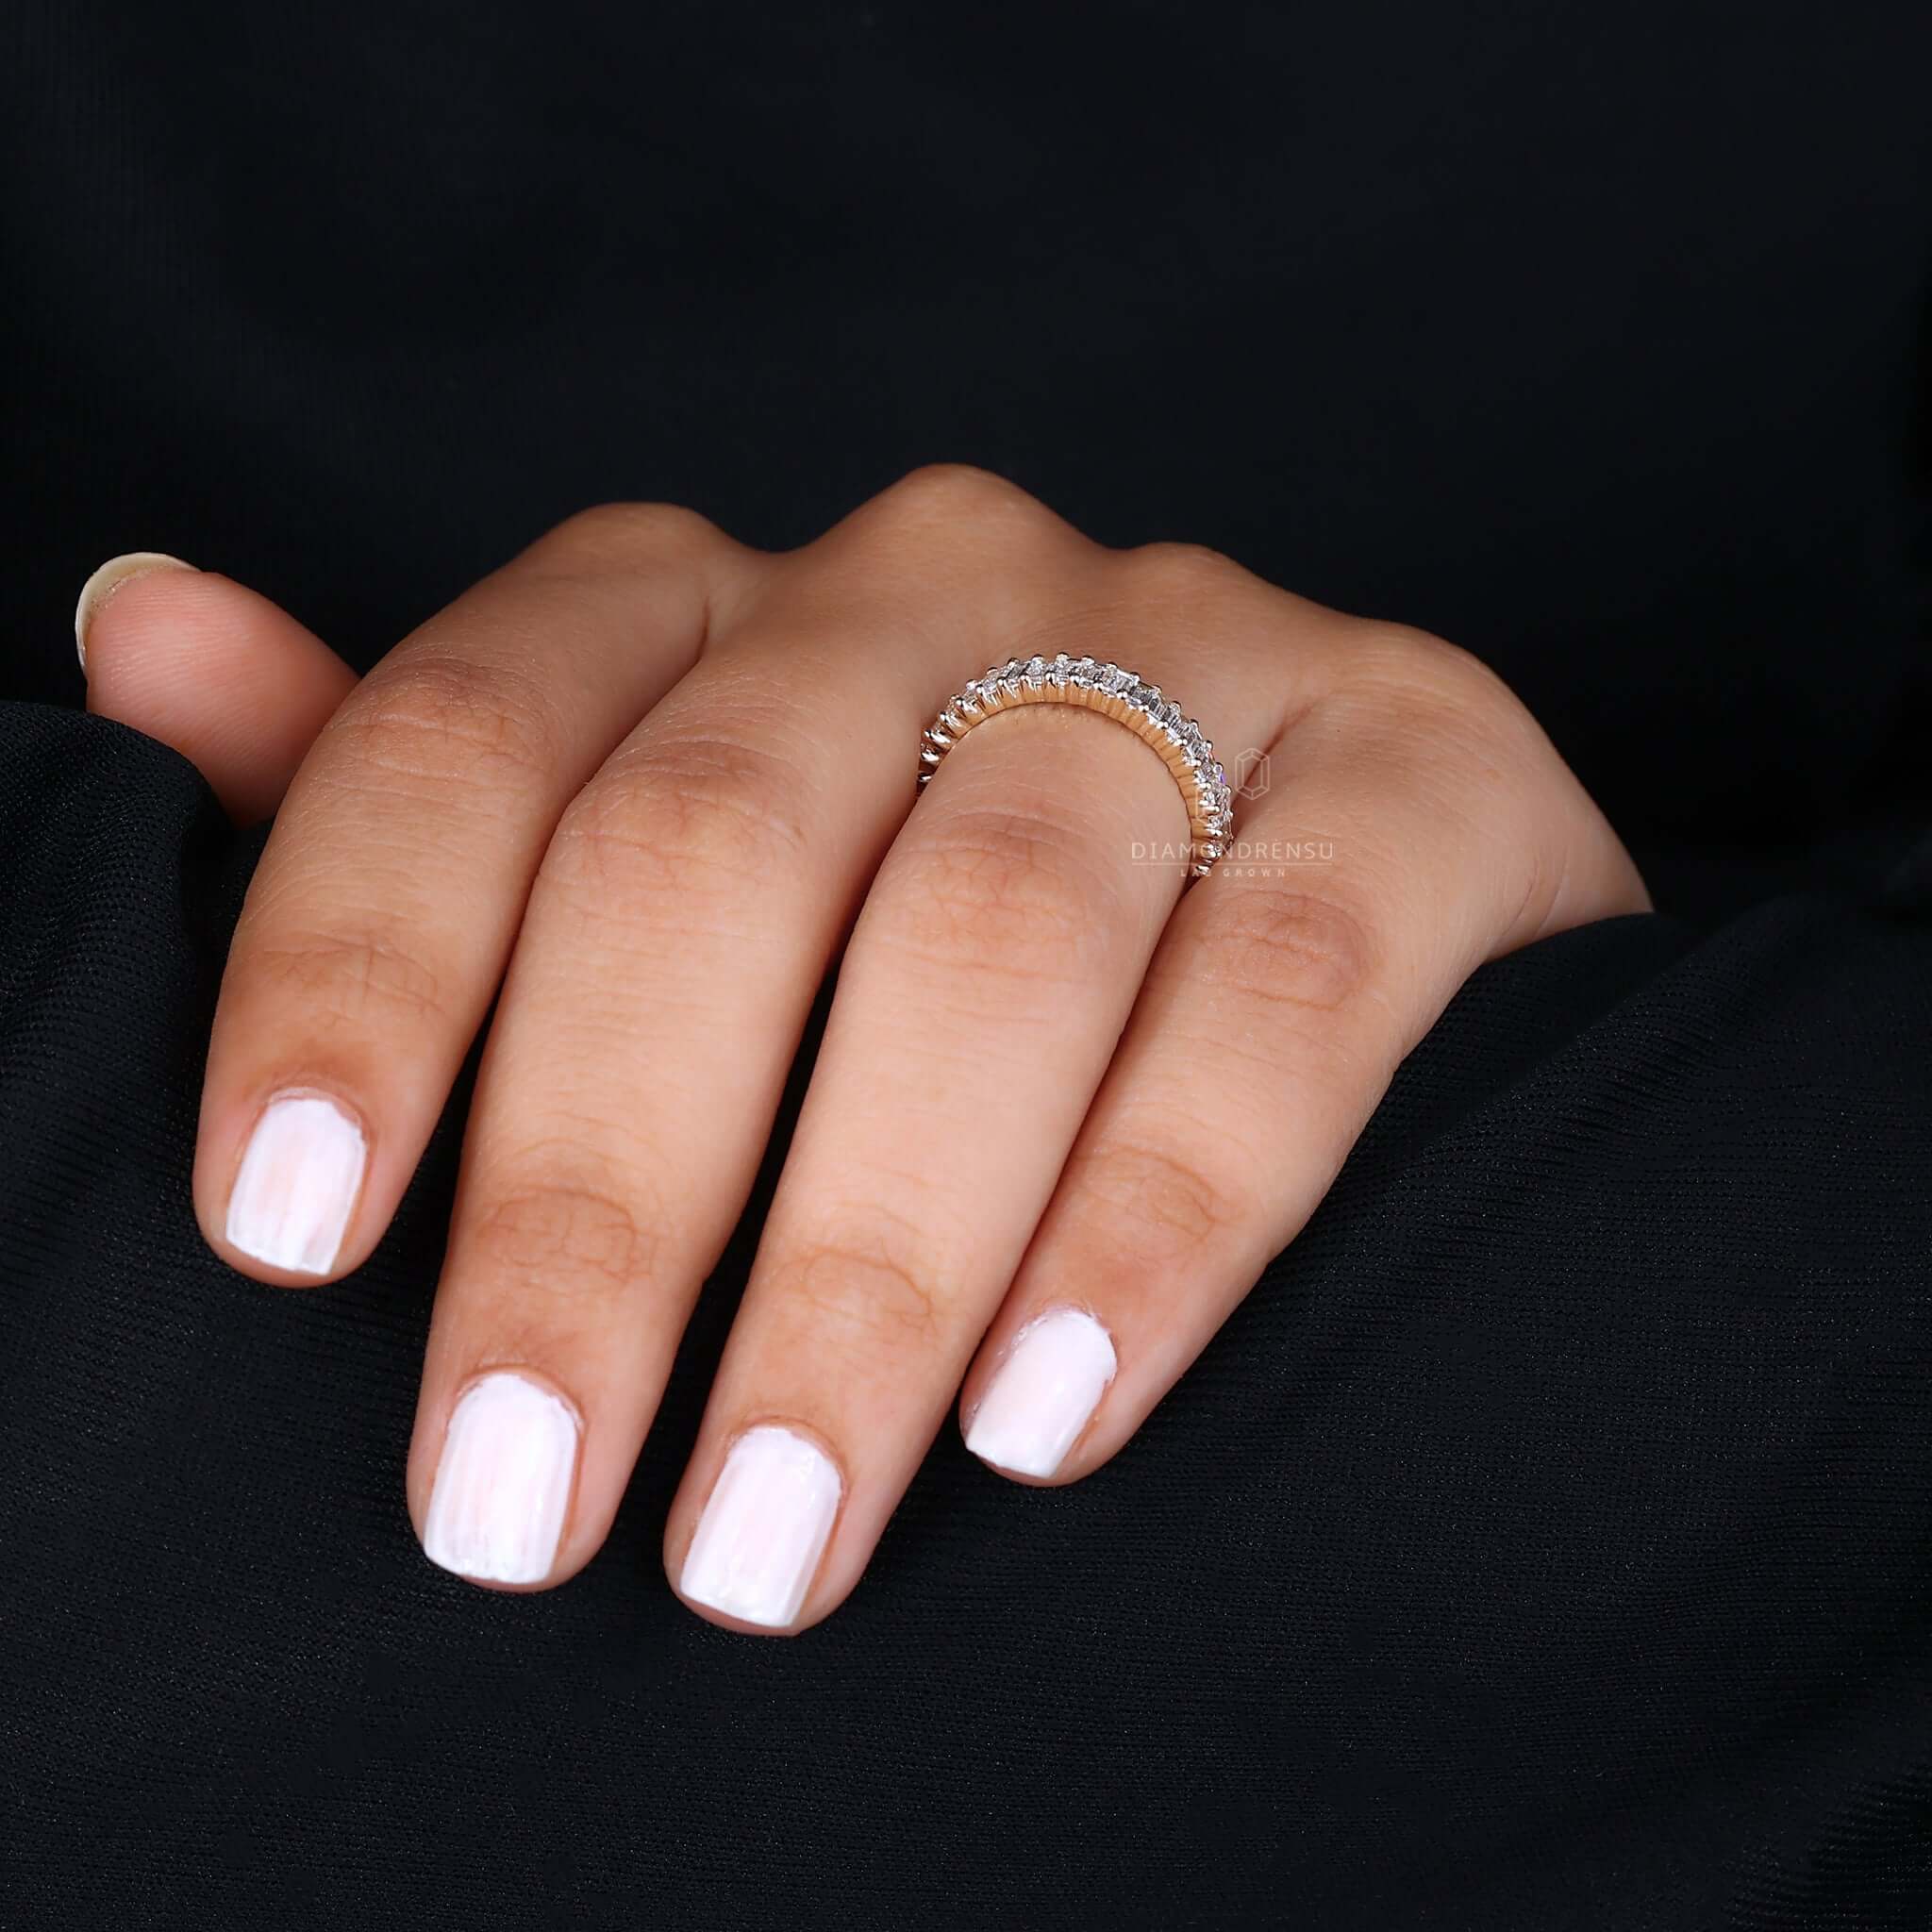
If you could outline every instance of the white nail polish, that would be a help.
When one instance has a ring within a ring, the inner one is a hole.
[[[91,575],[81,589],[75,608],[75,630],[77,654],[83,672],[86,667],[87,633],[93,620],[111,594],[128,581],[157,570],[168,569],[192,571],[196,567],[165,553],[133,552],[108,558]]]
[[[273,1099],[257,1122],[231,1191],[225,1225],[226,1241],[261,1263],[292,1273],[325,1274],[334,1263],[359,1191],[366,1156],[365,1139],[358,1123],[335,1104],[315,1094],[285,1094]]]
[[[475,1580],[525,1583],[543,1580],[553,1566],[571,1495],[579,1441],[576,1418],[562,1399],[521,1374],[502,1372],[484,1376],[466,1391],[450,1416],[422,1540],[425,1555],[443,1568]]]
[[[843,1487],[837,1467],[813,1442],[785,1427],[767,1424],[748,1430],[733,1446],[706,1506],[683,1566],[679,1588],[686,1597],[750,1623],[782,1628],[796,1620],[836,1517]]]
[[[1092,1414],[1118,1367],[1115,1351],[1107,1328],[1091,1315],[1075,1308],[1057,1308],[1022,1327],[973,1417],[965,1438],[968,1450],[997,1468],[1041,1477],[1053,1474]]]

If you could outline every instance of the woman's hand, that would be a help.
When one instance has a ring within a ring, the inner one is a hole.
[[[226,578],[158,568],[84,601],[92,704],[193,751],[238,810],[268,810],[299,758],[232,942],[208,1062],[194,1192],[206,1239],[238,1270],[270,1283],[330,1281],[360,1264],[380,1238],[500,986],[469,1124],[408,1469],[409,1509],[432,1558],[482,1583],[556,1584],[598,1549],[652,1420],[684,1323],[746,1200],[815,991],[838,959],[838,990],[803,1111],[664,1541],[669,1576],[694,1609],[739,1628],[798,1630],[847,1594],[956,1394],[969,1448],[1026,1481],[1078,1479],[1118,1452],[1320,1200],[1399,1063],[1476,965],[1551,932],[1648,904],[1629,857],[1528,714],[1478,661],[1428,636],[1309,605],[1199,547],[1101,548],[1010,483],[963,467],[910,475],[801,551],[759,554],[682,508],[616,504],[572,518],[421,627],[359,683],[292,620]],[[921,730],[989,662],[1058,654],[1114,660],[1161,687],[1230,754],[1263,752],[1218,872],[1185,893],[1186,814],[1170,771],[1117,723],[1060,705],[997,717],[961,740],[912,809]],[[269,708],[275,741],[240,726]]]

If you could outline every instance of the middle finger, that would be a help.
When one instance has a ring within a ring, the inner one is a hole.
[[[409,1475],[411,1511],[431,1558],[476,1582],[554,1583],[582,1565],[602,1542],[658,1403],[691,1305],[743,1208],[812,1000],[870,874],[911,801],[911,746],[934,702],[935,665],[983,664],[985,644],[1097,549],[1011,486],[941,472],[915,475],[803,551],[763,559],[700,659],[573,800],[539,868],[480,1069],[425,1368]]]

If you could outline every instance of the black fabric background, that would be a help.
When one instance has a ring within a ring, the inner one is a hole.
[[[1017,9],[349,6],[320,12],[18,0],[0,20],[0,357],[8,410],[0,782],[0,1924],[8,1927],[695,1925],[1914,1928],[1932,1926],[1932,914],[1922,448],[1932,25],[1915,8],[1712,5]],[[735,1637],[683,1612],[663,1584],[657,1541],[757,1219],[712,1286],[609,1547],[577,1582],[536,1597],[475,1592],[425,1564],[402,1512],[401,1468],[460,1120],[459,1099],[376,1259],[341,1288],[291,1297],[235,1277],[201,1248],[186,1191],[200,1056],[226,934],[255,856],[175,755],[80,713],[68,616],[78,582],[109,551],[159,546],[266,589],[360,663],[557,516],[612,495],[691,501],[752,542],[799,541],[916,462],[997,467],[1107,541],[1191,537],[1310,595],[1433,626],[1513,680],[1641,853],[1664,910],[1564,936],[1484,970],[1410,1061],[1325,1207],[1127,1453],[1066,1491],[1001,1484],[944,1432],[851,1603],[794,1643]]]

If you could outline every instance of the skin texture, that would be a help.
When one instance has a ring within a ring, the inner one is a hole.
[[[846,1596],[950,1406],[969,1422],[1014,1341],[1058,1309],[1094,1316],[1111,1340],[1059,1376],[1032,1360],[1025,1387],[1094,1407],[1044,1482],[1078,1480],[1118,1452],[1320,1200],[1400,1061],[1478,963],[1556,931],[1649,904],[1625,851],[1528,714],[1478,661],[1435,638],[1313,606],[1191,544],[1106,549],[998,476],[947,465],[914,473],[798,552],[758,553],[674,506],[606,505],[559,525],[405,640],[360,683],[291,617],[228,579],[174,569],[128,577],[89,622],[90,707],[160,736],[197,760],[238,818],[280,810],[234,939],[209,1050],[194,1188],[200,1224],[216,1251],[255,1278],[306,1286],[353,1270],[379,1240],[499,986],[468,1132],[408,1474],[411,1518],[424,1529],[452,1409],[481,1374],[508,1370],[562,1400],[582,1439],[553,1561],[533,1588],[564,1581],[599,1548],[649,1426],[687,1314],[743,1206],[815,991],[842,946],[837,997],[755,1265],[664,1539],[672,1585],[732,1444],[758,1424],[789,1430],[773,1470],[833,1468],[837,1514],[785,1631],[809,1626]],[[1103,717],[1042,706],[972,732],[911,810],[917,735],[944,700],[992,661],[1056,651],[1113,658],[1174,693],[1222,751],[1267,751],[1268,789],[1237,805],[1235,851],[1203,885],[1133,853],[1185,840],[1186,813],[1160,760]],[[263,1106],[288,1092],[330,1098],[364,1135],[368,1158],[334,1260],[315,1274],[267,1267],[227,1240],[229,1194]],[[788,1493],[758,1491],[739,1512],[755,1524]],[[773,1628],[692,1602],[733,1628]]]

